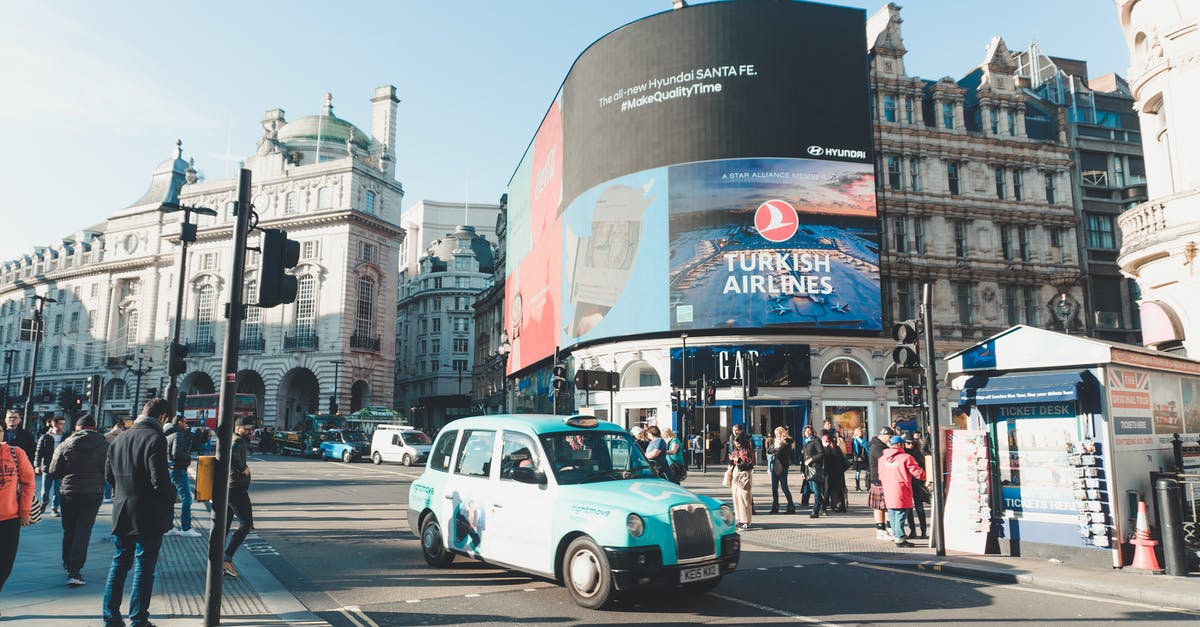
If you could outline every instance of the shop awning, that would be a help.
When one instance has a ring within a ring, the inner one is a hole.
[[[1092,396],[1089,393],[1095,384],[1095,378],[1087,371],[1070,371],[1068,372],[1048,372],[1000,375],[991,377],[975,376],[968,380],[960,397],[961,404],[988,405],[1072,401]]]

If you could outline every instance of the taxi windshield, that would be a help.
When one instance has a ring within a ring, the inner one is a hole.
[[[342,432],[343,437],[345,442],[349,442],[358,443],[367,441],[365,434],[361,431],[355,430],[348,430]]]
[[[540,437],[550,465],[560,485],[565,485],[655,477],[653,470],[642,452],[636,445],[631,436],[624,432],[602,431],[583,431],[547,434]]]

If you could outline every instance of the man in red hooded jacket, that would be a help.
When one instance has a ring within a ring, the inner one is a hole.
[[[914,505],[912,486],[912,480],[925,481],[925,471],[904,448],[904,437],[894,435],[889,442],[889,447],[878,460],[879,478],[883,485],[885,502],[887,507],[894,544],[898,547],[911,547],[915,545],[907,541],[903,528],[907,513]]]

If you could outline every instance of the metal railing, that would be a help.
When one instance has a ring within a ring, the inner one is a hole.
[[[260,353],[265,351],[265,338],[261,335],[257,336],[240,338],[240,350],[244,352],[258,352]]]
[[[303,332],[295,334],[285,334],[284,339],[284,350],[288,351],[301,350],[314,350],[318,348],[319,344],[319,339],[317,334],[313,332]]]
[[[188,356],[207,356],[215,354],[216,345],[215,340],[211,339],[206,340],[200,340],[192,342],[188,342]]]
[[[356,332],[350,336],[350,344],[352,349],[366,350],[370,351],[379,352],[381,345],[381,341],[379,336],[362,335]]]

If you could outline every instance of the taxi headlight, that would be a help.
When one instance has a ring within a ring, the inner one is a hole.
[[[732,507],[726,504],[722,504],[719,509],[718,513],[721,520],[727,525],[732,525],[735,521],[735,515]]]
[[[626,522],[629,533],[635,538],[641,537],[645,529],[643,520],[639,515],[632,513],[627,516]]]

